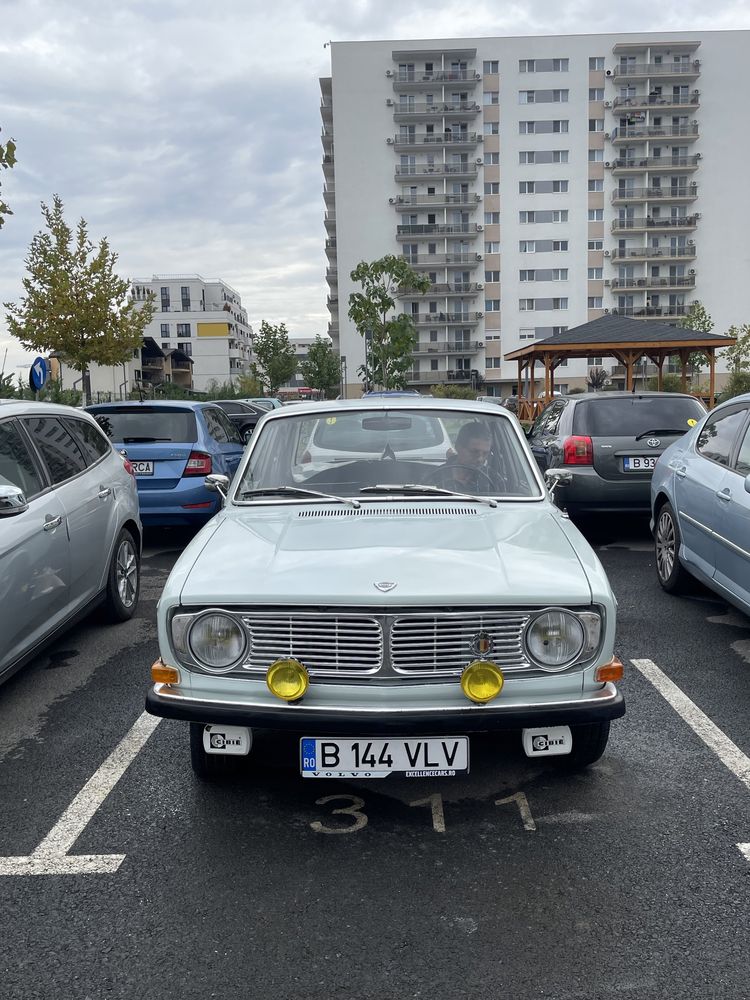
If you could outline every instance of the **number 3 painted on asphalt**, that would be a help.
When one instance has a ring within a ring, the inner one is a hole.
[[[355,821],[353,825],[346,827],[329,827],[318,821],[311,822],[310,826],[314,831],[329,834],[348,834],[363,829],[368,823],[368,816],[360,811],[364,805],[364,800],[356,796],[342,794],[326,796],[316,800],[316,804],[324,805],[337,800],[346,800],[351,801],[352,805],[331,810],[333,815],[343,814],[353,817]]]

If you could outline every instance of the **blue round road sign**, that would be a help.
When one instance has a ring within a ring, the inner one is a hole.
[[[32,390],[37,391],[41,390],[44,386],[46,382],[48,374],[48,366],[46,360],[40,356],[35,359],[31,367],[29,377],[29,383]]]

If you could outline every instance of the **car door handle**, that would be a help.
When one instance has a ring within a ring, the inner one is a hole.
[[[731,490],[728,488],[724,489],[724,490],[716,492],[716,496],[721,500],[727,502],[731,501],[732,497]]]
[[[112,489],[108,487],[101,487],[98,493],[98,498],[105,499],[112,494]]]
[[[680,467],[675,470],[675,474],[677,478],[683,479],[687,476],[687,472],[686,467]]]
[[[63,519],[60,515],[53,517],[50,515],[46,515],[45,520],[43,527],[43,531],[49,531],[53,530],[61,525]]]

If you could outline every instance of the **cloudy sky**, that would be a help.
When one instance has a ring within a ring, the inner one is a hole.
[[[212,0],[0,0],[0,142],[12,136],[17,142],[18,166],[0,176],[3,196],[15,212],[0,231],[0,303],[21,299],[25,256],[33,234],[42,228],[40,204],[60,194],[70,223],[84,216],[95,241],[106,235],[119,255],[119,272],[130,279],[158,273],[199,273],[206,279],[224,278],[240,292],[252,324],[285,322],[295,336],[324,332],[327,324],[318,77],[330,74],[328,41],[569,33],[750,28],[748,0],[670,0],[604,4],[595,0],[496,2],[445,0]],[[0,313],[0,368],[11,371],[30,359],[7,333],[4,308]]]

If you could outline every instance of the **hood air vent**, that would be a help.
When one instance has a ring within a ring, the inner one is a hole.
[[[297,512],[299,518],[331,518],[354,517],[422,517],[448,516],[453,517],[476,516],[478,512],[473,507],[463,506],[449,506],[443,507],[411,505],[402,507],[376,507],[364,506],[359,508],[345,507],[316,507]]]

